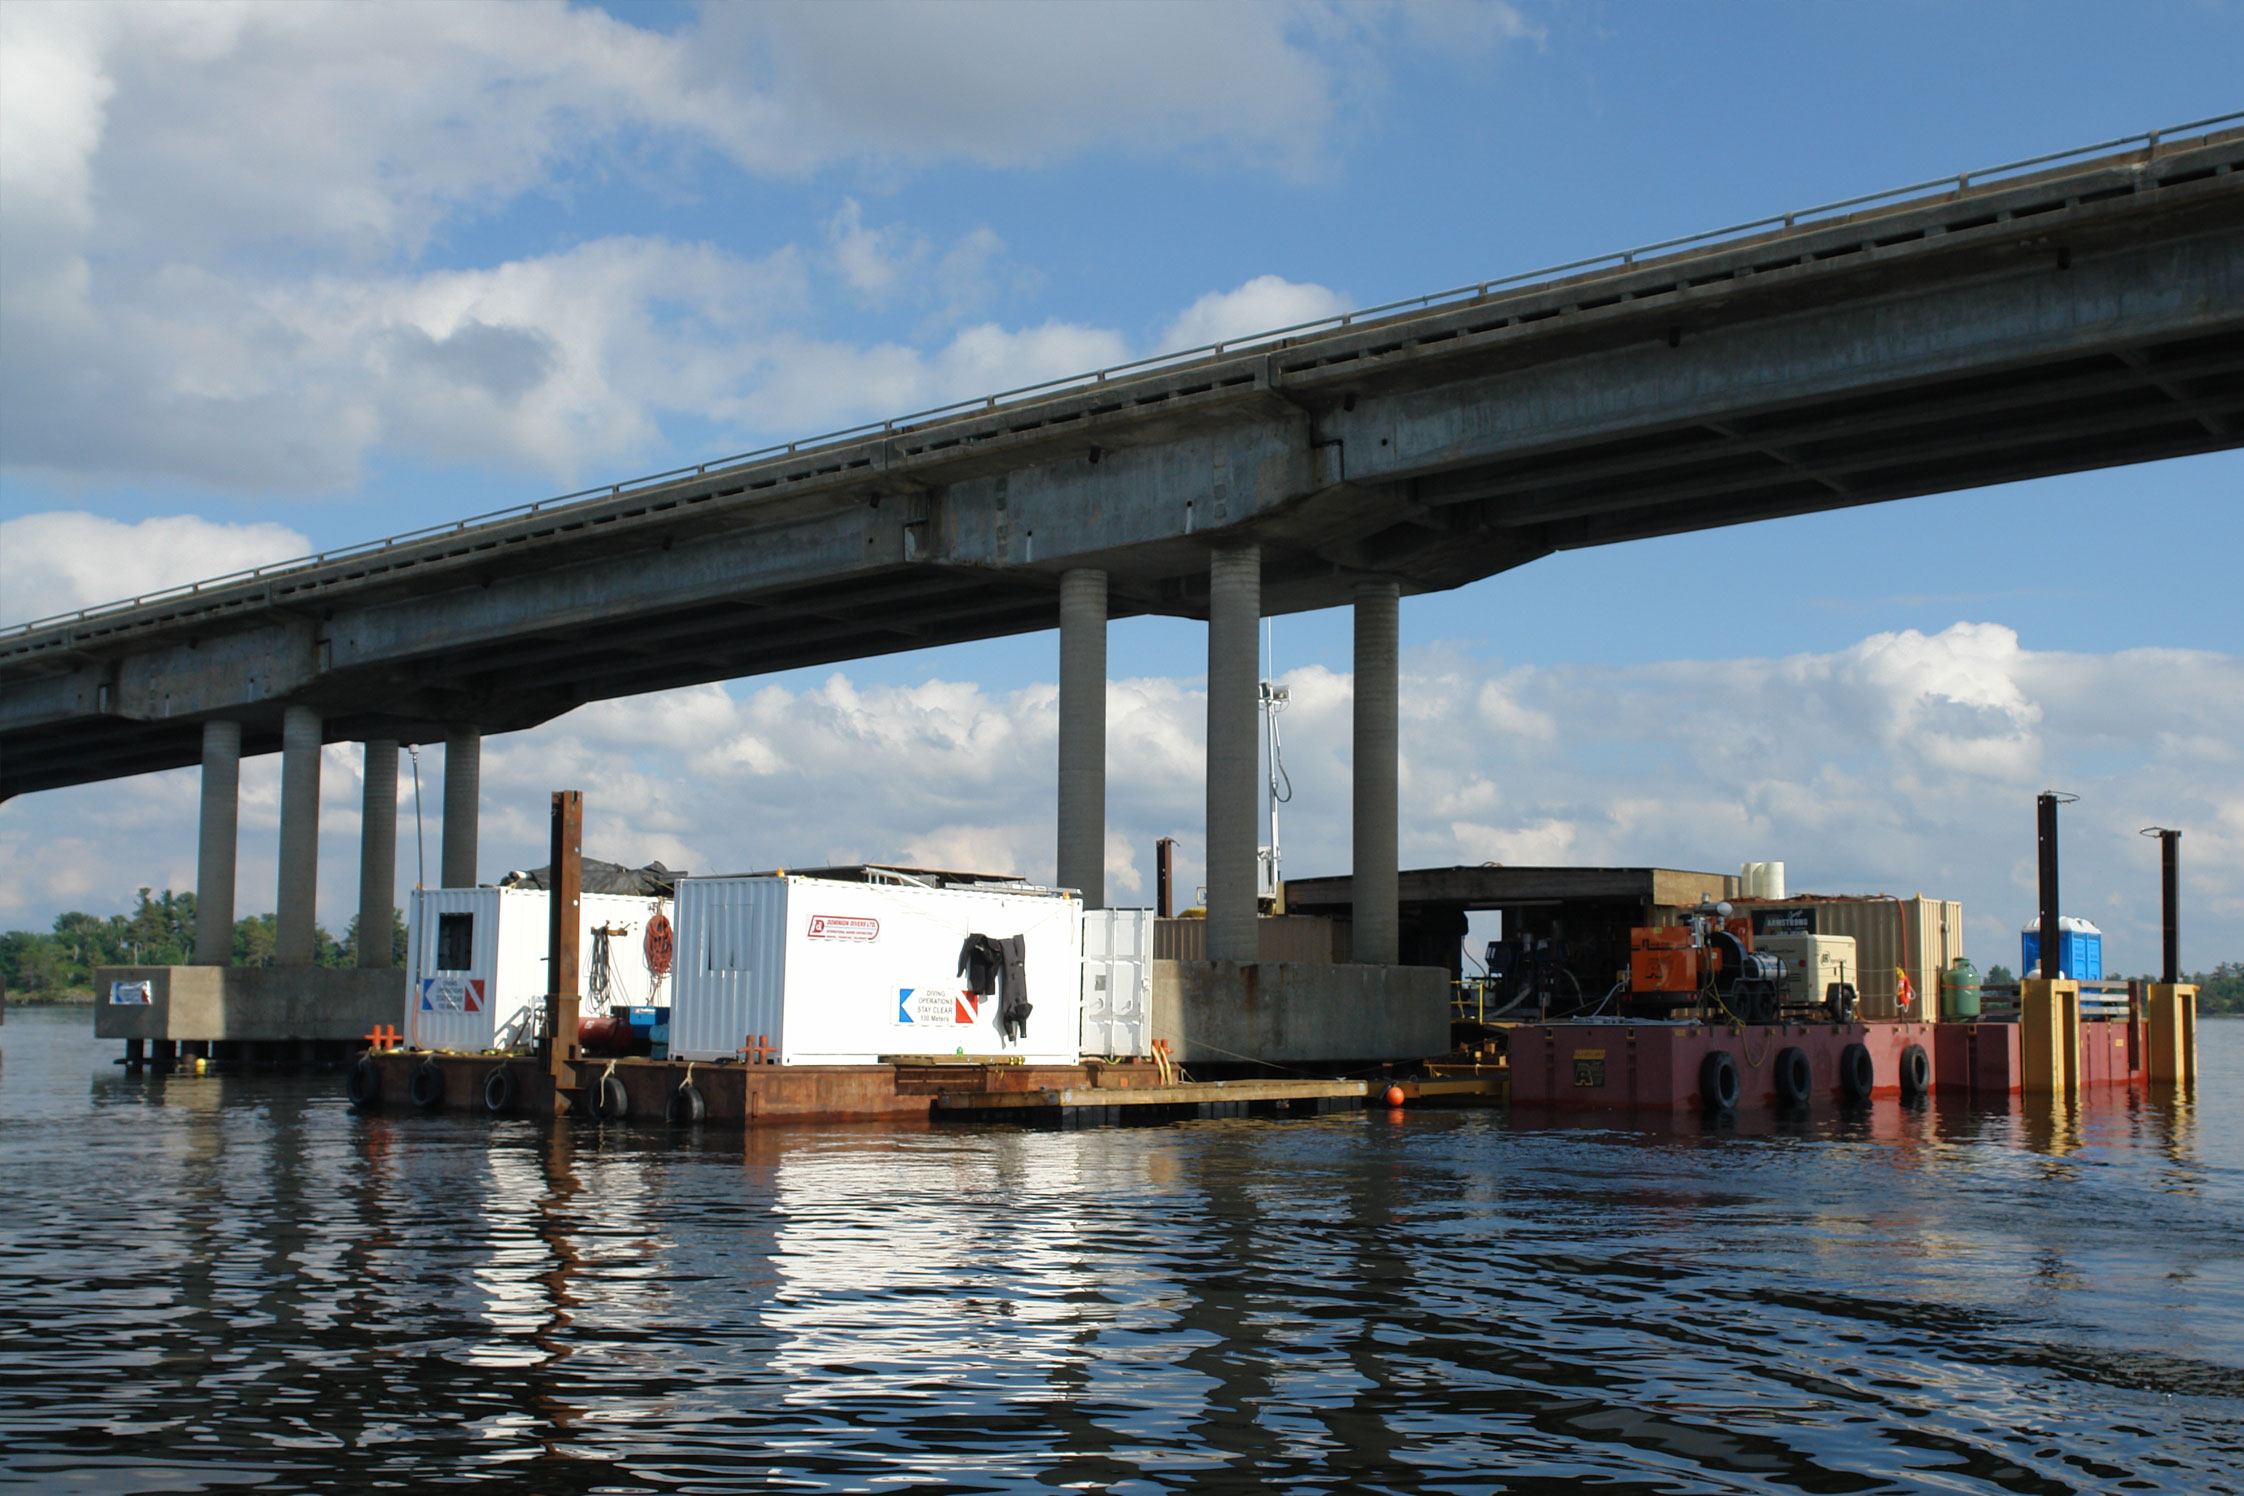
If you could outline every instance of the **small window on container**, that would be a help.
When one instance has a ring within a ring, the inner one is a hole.
[[[473,969],[473,914],[469,913],[444,913],[439,915],[437,938],[437,970],[445,972],[464,972]]]

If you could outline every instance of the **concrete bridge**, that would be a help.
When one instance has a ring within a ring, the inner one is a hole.
[[[365,920],[388,922],[397,744],[445,740],[444,883],[474,883],[480,734],[526,728],[598,699],[1056,626],[1060,629],[1059,879],[1103,901],[1105,623],[1112,617],[1162,612],[1209,621],[1208,863],[1211,958],[1255,959],[1257,617],[1348,603],[1356,609],[1356,959],[1394,960],[1397,600],[1458,585],[1567,549],[2240,445],[2244,420],[2244,116],[1946,180],[972,403],[0,632],[0,797],[201,762],[204,771],[201,960],[220,961],[230,925],[236,776],[242,752],[285,752],[280,902],[282,961],[309,960],[320,744],[366,743]]]

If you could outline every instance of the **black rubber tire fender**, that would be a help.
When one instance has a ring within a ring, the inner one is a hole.
[[[706,1114],[705,1100],[701,1092],[689,1082],[683,1082],[671,1093],[666,1106],[666,1121],[673,1125],[686,1125],[703,1121]]]
[[[409,1097],[413,1105],[424,1111],[433,1110],[440,1106],[444,1097],[444,1078],[441,1069],[430,1061],[425,1061],[413,1071],[409,1084]]]
[[[622,1080],[611,1073],[603,1076],[595,1089],[595,1112],[601,1119],[621,1121],[628,1118],[630,1109],[629,1094]]]
[[[1782,1049],[1774,1058],[1773,1079],[1780,1106],[1799,1107],[1809,1104],[1813,1091],[1813,1069],[1811,1060],[1804,1049],[1794,1046]]]
[[[506,1065],[494,1069],[487,1075],[482,1090],[484,1104],[488,1112],[502,1115],[514,1106],[518,1094],[519,1084],[511,1068]]]
[[[1932,1078],[1929,1056],[1921,1045],[1909,1044],[1901,1054],[1899,1066],[1899,1085],[1903,1099],[1913,1099],[1929,1094]]]
[[[1848,1103],[1867,1102],[1873,1094],[1876,1082],[1875,1065],[1867,1046],[1860,1042],[1851,1042],[1843,1049],[1839,1064],[1842,1095]]]
[[[347,1094],[352,1106],[364,1110],[370,1110],[379,1106],[381,1095],[380,1073],[370,1059],[361,1056],[352,1067],[347,1082]]]
[[[1699,1077],[1699,1086],[1702,1109],[1711,1112],[1728,1112],[1736,1109],[1741,1093],[1741,1080],[1736,1060],[1729,1051],[1717,1050],[1709,1053],[1702,1062]]]

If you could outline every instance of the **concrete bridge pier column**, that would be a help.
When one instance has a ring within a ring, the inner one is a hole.
[[[1399,960],[1398,727],[1399,587],[1393,583],[1362,583],[1355,588],[1354,619],[1352,958],[1357,963],[1391,965]]]
[[[274,964],[283,967],[308,967],[314,963],[319,801],[323,722],[319,711],[295,704],[286,708],[283,723],[283,772]]]
[[[1102,570],[1078,569],[1063,574],[1060,596],[1060,654],[1058,720],[1057,884],[1081,890],[1085,910],[1104,908],[1103,870],[1105,833],[1108,576]]]
[[[395,740],[368,740],[364,745],[360,897],[356,965],[363,968],[389,968],[392,964],[396,845],[396,795],[399,746]]]
[[[476,887],[480,773],[480,729],[465,723],[451,727],[446,734],[441,862],[441,887]]]
[[[196,926],[193,965],[229,966],[233,950],[241,725],[233,721],[214,720],[204,723],[196,905]]]
[[[1260,548],[1249,545],[1215,548],[1210,563],[1206,777],[1207,956],[1214,961],[1253,962],[1259,960],[1257,885],[1259,785],[1258,706],[1260,591]]]

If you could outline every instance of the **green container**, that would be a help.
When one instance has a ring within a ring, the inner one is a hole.
[[[1979,971],[1968,959],[1959,957],[1941,975],[1943,1016],[1951,1020],[1970,1020],[1978,1018],[1981,1012],[1981,984]]]

